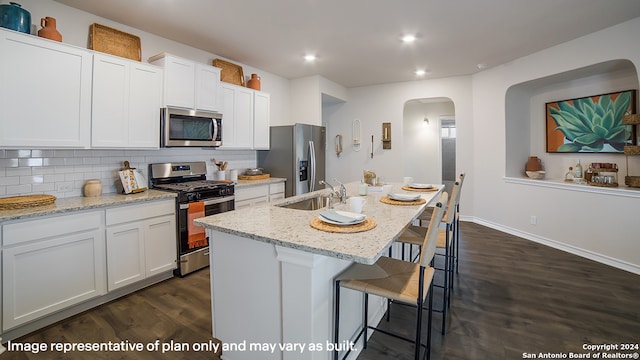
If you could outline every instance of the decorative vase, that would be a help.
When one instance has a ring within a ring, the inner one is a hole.
[[[526,171],[538,171],[542,170],[541,159],[537,158],[537,156],[530,156],[528,162],[527,160],[526,167],[525,166]]]
[[[261,88],[261,81],[260,77],[256,74],[251,74],[251,78],[249,80],[247,84],[247,87],[255,90],[260,90]]]
[[[97,179],[90,179],[92,180],[87,180],[83,188],[83,193],[85,197],[96,197],[101,195],[102,193],[102,189],[101,180]]]
[[[41,23],[42,29],[39,30],[37,34],[38,36],[60,42],[62,41],[62,35],[58,31],[56,27],[56,19],[51,17],[46,17],[41,19]]]
[[[11,1],[9,4],[0,4],[0,27],[6,28],[28,34],[31,34],[31,17],[30,12],[22,8],[20,4]]]

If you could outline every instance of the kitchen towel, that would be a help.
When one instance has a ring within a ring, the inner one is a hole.
[[[195,219],[204,217],[205,215],[204,202],[195,202],[189,203],[188,214],[188,248],[191,249],[207,245],[206,232],[204,228],[196,225],[193,222]]]

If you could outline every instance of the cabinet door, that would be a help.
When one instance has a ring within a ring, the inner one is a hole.
[[[92,53],[87,50],[9,30],[0,29],[0,116],[0,146],[17,147],[70,147],[81,148],[88,147],[90,143],[92,62]]]
[[[191,61],[171,56],[164,57],[165,79],[164,85],[165,95],[165,106],[171,106],[192,109],[195,107],[195,63]]]
[[[253,148],[253,91],[245,88],[229,84],[223,84],[221,87],[223,94],[223,148],[244,149],[249,149]]]
[[[132,61],[130,75],[129,108],[128,116],[129,122],[128,147],[133,148],[159,148],[160,130],[160,109],[162,106],[162,85],[163,73],[162,69],[158,67]]]
[[[129,96],[130,68],[129,62],[125,59],[98,54],[94,55],[92,111],[91,143],[93,147],[124,147],[128,146]]]
[[[99,230],[77,233],[7,248],[2,252],[3,286],[3,331],[98,296],[105,294],[104,232]]]
[[[109,291],[134,283],[145,278],[144,233],[144,227],[143,222],[136,222],[117,226],[108,227],[106,233],[107,239],[106,243],[107,255],[107,278]]]
[[[146,276],[150,276],[177,268],[177,249],[175,215],[168,215],[166,216],[150,219],[145,221],[145,265]]]
[[[255,149],[262,150],[268,150],[270,145],[269,143],[270,137],[269,131],[270,119],[270,95],[266,93],[256,92],[254,94],[254,128],[253,130],[254,134],[253,145]]]
[[[202,64],[196,64],[196,77],[195,106],[197,110],[220,111],[220,103],[219,99],[220,93],[219,87],[220,79],[220,69],[215,67]]]

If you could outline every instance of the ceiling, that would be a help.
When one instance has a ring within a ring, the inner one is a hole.
[[[346,87],[352,87],[472,74],[479,71],[479,63],[489,68],[640,16],[640,1],[634,0],[334,0],[55,0],[61,3],[169,39],[290,79],[319,75]],[[417,42],[405,45],[399,38],[406,33],[416,34]],[[310,52],[318,57],[314,63],[306,63],[302,57]],[[423,68],[428,73],[420,77],[413,72]]]

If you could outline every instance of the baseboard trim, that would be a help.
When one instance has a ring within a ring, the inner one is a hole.
[[[525,232],[490,221],[478,218],[461,217],[461,220],[472,222],[512,235],[544,245],[573,254],[579,256],[607,265],[639,275],[640,275],[640,265],[637,265],[577,247],[556,241],[548,238],[537,236],[537,235]]]

